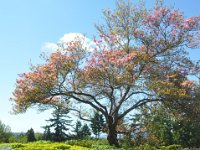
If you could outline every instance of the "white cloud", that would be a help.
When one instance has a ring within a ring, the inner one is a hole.
[[[58,48],[58,44],[63,44],[64,46],[66,42],[67,43],[78,40],[81,40],[83,44],[83,48],[85,48],[89,51],[92,51],[93,47],[94,49],[95,44],[92,40],[84,36],[83,34],[79,33],[67,33],[69,34],[64,34],[58,41],[57,43],[53,43],[49,42],[45,43],[43,47],[42,46],[42,51],[47,52],[52,52],[57,50]]]
[[[64,36],[59,39],[59,42],[64,43],[68,43],[72,41],[80,39],[83,40],[85,39],[85,36],[83,34],[79,33],[67,33],[69,34],[64,34]]]
[[[46,42],[42,48],[42,51],[45,52],[52,52],[57,50],[58,49],[58,45],[54,43],[47,42],[47,44]]]

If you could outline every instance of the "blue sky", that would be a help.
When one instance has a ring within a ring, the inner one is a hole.
[[[68,33],[82,33],[91,39],[97,33],[94,27],[94,23],[102,23],[102,10],[108,8],[114,8],[115,0],[0,0],[0,67],[1,71],[0,86],[0,120],[11,127],[12,131],[17,132],[25,132],[32,127],[36,131],[42,132],[41,126],[45,125],[45,120],[50,117],[50,110],[39,114],[36,110],[30,109],[26,114],[15,115],[9,114],[12,109],[12,102],[9,101],[15,86],[15,81],[19,73],[28,72],[30,62],[36,64],[41,62],[40,55],[46,42],[57,43],[62,36]],[[200,0],[166,0],[166,5],[175,4],[175,7],[185,12],[185,16],[189,17],[196,15],[200,15]],[[200,59],[200,54],[199,49],[191,50],[191,57],[194,59]],[[153,1],[146,0],[148,7],[152,5]],[[133,2],[137,2],[136,0],[132,0]]]

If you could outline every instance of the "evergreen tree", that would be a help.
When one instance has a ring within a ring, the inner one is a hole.
[[[82,137],[82,132],[81,128],[82,130],[82,125],[80,121],[77,121],[75,127],[74,131],[75,133],[75,139],[81,139]]]
[[[34,130],[31,128],[31,129],[27,131],[26,136],[27,134],[27,142],[32,142],[36,141]]]
[[[96,138],[100,139],[99,138],[100,134],[102,131],[104,126],[104,122],[103,115],[98,112],[95,112],[94,116],[91,120],[91,126],[93,134],[97,137]]]
[[[84,124],[82,127],[82,123],[79,121],[77,121],[74,129],[75,134],[74,138],[77,139],[83,139],[89,137],[91,134],[90,129],[87,124]]]
[[[81,133],[82,137],[81,135],[82,138],[86,138],[90,137],[91,134],[90,129],[87,124],[84,124],[82,128],[81,129]]]
[[[55,131],[52,135],[53,135],[52,140],[54,141],[58,141],[58,142],[66,140],[68,136],[65,132],[69,130],[70,129],[66,127],[69,126],[71,126],[71,121],[73,120],[68,120],[63,118],[70,118],[70,117],[66,115],[69,113],[69,110],[65,108],[58,106],[55,107],[55,112],[54,110],[52,114],[53,116],[54,117],[48,120],[47,121],[51,123],[49,126],[50,128],[54,128],[54,132]]]
[[[46,130],[44,131],[42,139],[44,140],[48,140],[51,141],[52,139],[52,132],[51,134],[50,127],[48,126],[47,126],[42,127]]]

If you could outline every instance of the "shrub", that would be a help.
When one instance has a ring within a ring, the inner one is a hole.
[[[8,145],[10,146],[10,147],[14,149],[19,148],[25,147],[24,146],[24,144],[18,143],[13,143]]]
[[[66,141],[66,144],[79,146],[83,147],[92,148],[94,144],[95,145],[108,145],[107,140],[102,139],[100,140],[74,140]]]
[[[156,148],[150,145],[146,144],[145,145],[141,145],[136,148],[136,150],[158,150]]]
[[[108,145],[93,145],[93,148],[96,150],[112,150],[117,149],[115,147]],[[120,148],[120,150],[121,150],[121,149]]]
[[[173,144],[175,145],[163,146],[159,148],[162,150],[175,150],[182,149],[181,145],[179,145]]]
[[[52,147],[55,149],[64,150],[69,149],[72,147],[70,145],[62,144],[58,144]]]

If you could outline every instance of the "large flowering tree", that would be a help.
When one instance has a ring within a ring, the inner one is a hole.
[[[142,3],[136,6],[132,6],[129,2],[123,1],[119,1],[117,5],[116,9],[112,11],[108,10],[104,12],[105,20],[105,24],[96,26],[99,33],[98,39],[95,39],[96,46],[91,52],[82,47],[82,40],[77,39],[72,42],[64,44],[62,50],[59,49],[46,58],[46,63],[32,67],[32,72],[21,74],[17,80],[16,88],[13,94],[14,95],[12,99],[15,103],[15,111],[22,112],[33,105],[38,104],[57,104],[65,102],[79,102],[79,104],[85,104],[95,109],[103,114],[106,120],[108,131],[108,140],[110,145],[119,146],[117,138],[117,125],[126,115],[143,105],[152,102],[170,102],[183,99],[190,97],[195,81],[188,80],[187,76],[196,72],[194,63],[187,57],[186,48],[195,48],[199,45],[200,35],[198,32],[200,17],[196,17],[184,18],[184,14],[171,8],[166,7],[159,3],[152,9],[148,10],[144,8]]]

